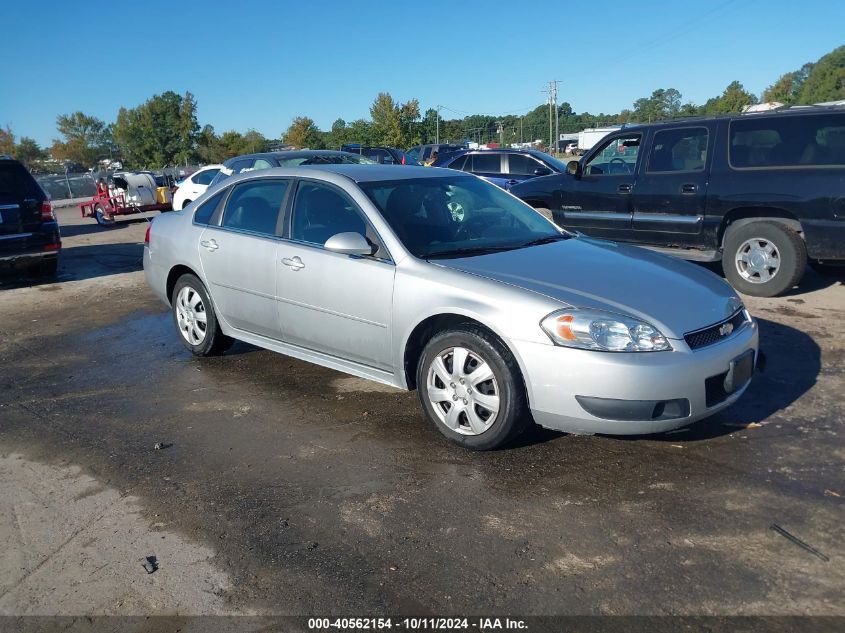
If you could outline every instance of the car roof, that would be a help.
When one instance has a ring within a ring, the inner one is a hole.
[[[330,174],[344,177],[357,183],[402,180],[419,178],[462,177],[471,178],[475,176],[449,169],[418,166],[409,166],[374,164],[324,164],[320,165],[302,165],[293,167],[278,167],[254,171],[241,172],[222,182],[236,182],[257,177],[294,177],[307,178],[308,176]]]
[[[358,155],[343,151],[337,150],[290,150],[271,152],[263,152],[239,155],[228,159],[224,162],[227,164],[237,160],[257,158],[266,158],[283,159],[314,156],[325,156],[344,155],[358,157]]]
[[[796,106],[785,108],[778,108],[766,111],[742,113],[732,113],[716,115],[707,115],[682,117],[646,123],[636,123],[626,124],[615,132],[627,132],[631,130],[640,130],[653,127],[660,127],[676,125],[685,125],[715,120],[752,120],[786,116],[805,116],[836,113],[845,113],[845,106],[837,104],[831,105],[820,105]]]

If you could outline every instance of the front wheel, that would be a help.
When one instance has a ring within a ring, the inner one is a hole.
[[[197,356],[208,356],[220,354],[231,346],[233,340],[222,333],[209,297],[203,284],[195,275],[186,274],[177,279],[171,299],[173,321],[180,334],[182,342],[191,353]]]
[[[479,327],[468,325],[434,335],[425,348],[417,367],[417,391],[426,416],[444,436],[452,442],[472,450],[490,450],[500,447],[520,434],[528,425],[530,420],[521,373],[513,355],[496,337]]]
[[[722,264],[725,276],[734,288],[745,294],[760,297],[772,297],[780,295],[798,284],[802,277],[807,263],[807,254],[805,242],[797,233],[784,225],[773,222],[759,221],[735,228],[729,227],[725,237]]]

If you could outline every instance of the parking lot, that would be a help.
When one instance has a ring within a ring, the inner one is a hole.
[[[239,343],[223,356],[196,360],[181,346],[167,309],[148,290],[140,266],[146,220],[136,218],[105,230],[70,208],[57,211],[65,239],[58,281],[39,285],[7,276],[0,281],[0,468],[5,474],[0,499],[0,614],[134,614],[167,613],[349,614],[506,613],[533,614],[845,615],[845,468],[845,335],[841,325],[845,302],[845,278],[808,272],[801,287],[783,298],[746,300],[760,327],[767,365],[738,404],[688,429],[650,437],[571,436],[535,429],[506,450],[475,454],[448,444],[422,417],[415,393],[405,393]],[[818,551],[819,557],[770,528],[773,523]],[[157,557],[158,571],[147,575],[138,559]]]

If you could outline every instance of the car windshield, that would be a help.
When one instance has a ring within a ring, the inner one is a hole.
[[[318,165],[321,164],[376,164],[376,162],[363,156],[355,154],[331,154],[309,155],[286,158],[280,158],[278,161],[280,166]]]
[[[362,182],[359,186],[377,207],[398,237],[412,254],[423,259],[464,257],[525,247],[568,237],[535,210],[494,185],[473,176],[459,175],[455,176],[407,179],[392,181]]]

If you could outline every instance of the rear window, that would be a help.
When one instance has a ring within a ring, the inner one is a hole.
[[[820,115],[754,118],[735,120],[730,123],[730,163],[733,168],[767,168],[829,166],[845,166],[845,114],[835,113]]]
[[[472,154],[472,171],[475,173],[501,173],[501,161],[500,154],[496,153],[484,153],[480,154]]]
[[[24,167],[20,163],[0,161],[0,196],[5,199],[44,198],[45,196],[39,185]]]

